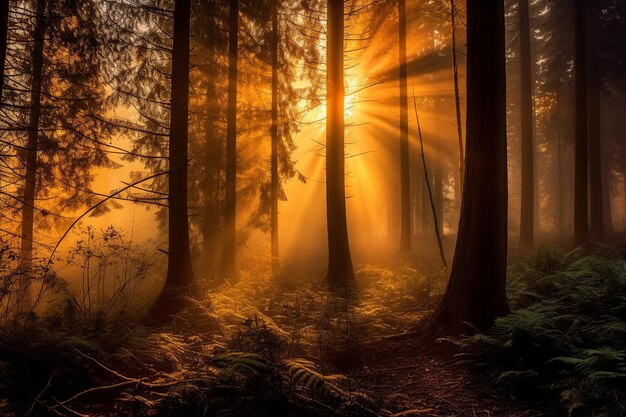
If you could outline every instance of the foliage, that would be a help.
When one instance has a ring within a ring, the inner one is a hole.
[[[589,415],[600,411],[617,414],[626,395],[624,382],[626,377],[626,265],[622,245],[611,248],[596,247],[589,255],[579,250],[567,253],[553,247],[543,246],[530,255],[511,265],[509,273],[509,292],[512,312],[509,316],[498,319],[493,329],[487,334],[478,334],[457,340],[447,339],[461,348],[460,357],[488,373],[496,381],[509,389],[514,396],[528,398],[539,393],[546,393],[560,399],[570,415]]]

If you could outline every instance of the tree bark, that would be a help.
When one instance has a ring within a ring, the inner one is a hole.
[[[587,51],[586,44],[587,40],[586,19],[586,0],[575,0],[575,55],[574,59],[575,71],[576,108],[575,113],[575,139],[574,212],[574,227],[575,245],[582,245],[589,239],[588,179],[588,115],[587,108],[588,104],[587,81]]]
[[[237,94],[238,62],[239,0],[230,0],[229,27],[229,44],[228,99],[226,151],[224,222],[224,234],[221,275],[222,279],[236,279],[236,199],[237,129]]]
[[[169,150],[168,234],[168,267],[164,287],[152,308],[151,315],[156,318],[168,318],[183,306],[182,296],[188,292],[194,280],[190,248],[188,213],[188,128],[190,41],[190,0],[176,0],[174,4],[174,16],[172,64]]]
[[[354,280],[354,275],[348,238],[345,193],[344,104],[344,64],[343,60],[344,48],[344,0],[327,0],[327,91],[326,146],[326,189],[327,211],[328,251],[328,271],[327,276],[330,288],[343,289]]]
[[[520,38],[521,84],[521,174],[521,206],[520,229],[520,245],[525,248],[533,248],[534,242],[535,218],[534,214],[535,210],[534,139],[533,95],[532,76],[531,42],[529,0],[519,0]]]
[[[407,78],[406,43],[406,0],[398,0],[399,34],[399,79],[400,109],[400,183],[401,217],[400,240],[400,251],[411,251],[411,209],[410,186],[410,168],[408,127],[408,111]]]
[[[562,245],[565,241],[564,236],[565,232],[564,213],[564,203],[563,180],[563,171],[562,138],[560,133],[558,130],[556,134],[557,146],[556,154],[557,162],[557,173],[556,177],[557,185],[557,196],[558,200],[556,208],[556,220],[558,240]]]
[[[440,329],[453,334],[468,331],[488,329],[497,317],[508,313],[505,290],[507,245],[507,152],[506,129],[506,94],[504,28],[504,1],[467,0],[467,46],[468,50],[467,115],[468,126],[466,148],[467,154],[464,193],[456,249],[449,282],[444,295],[434,314],[430,325],[432,331]],[[471,329],[465,323],[471,323]]]
[[[32,54],[32,76],[30,96],[29,123],[26,150],[25,176],[23,200],[21,232],[21,268],[26,271],[30,269],[32,260],[33,240],[34,212],[36,200],[39,137],[41,109],[41,98],[45,34],[47,29],[47,17],[45,16],[47,4],[47,0],[38,0],[36,7],[36,22],[34,32],[34,40]]]
[[[272,29],[271,50],[272,72],[272,102],[271,117],[272,121],[271,130],[271,228],[271,243],[272,271],[275,276],[280,270],[279,246],[278,215],[278,201],[280,181],[279,177],[278,162],[279,133],[278,130],[278,94],[279,82],[278,78],[279,62],[278,58],[279,40],[278,14],[279,4],[279,0],[272,0]]]
[[[603,209],[603,226],[604,238],[612,238],[614,234],[613,218],[612,209],[613,185],[614,175],[612,169],[609,152],[605,142],[603,142],[601,151],[602,163],[602,187]]]
[[[459,153],[459,168],[456,188],[457,192],[455,196],[457,203],[457,209],[461,204],[461,193],[463,189],[465,166],[465,154],[463,136],[460,93],[456,44],[456,14],[455,1],[451,0],[451,12],[452,34],[452,49],[453,73],[455,96],[456,119]]]

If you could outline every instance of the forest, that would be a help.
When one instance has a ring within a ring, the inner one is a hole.
[[[419,416],[500,417],[616,417],[626,415],[626,0],[0,0],[0,416],[13,417],[231,417],[415,417]]]

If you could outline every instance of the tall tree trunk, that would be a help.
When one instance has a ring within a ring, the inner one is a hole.
[[[0,5],[0,107],[2,102],[4,87],[4,75],[6,55],[9,16],[9,0],[3,0]]]
[[[604,234],[605,238],[611,238],[614,233],[612,208],[613,186],[614,175],[610,161],[610,156],[605,142],[604,141],[601,152],[602,162],[602,188],[603,208]]]
[[[590,221],[589,225],[591,238],[601,242],[604,238],[604,212],[602,152],[601,117],[601,97],[602,75],[600,69],[600,56],[597,49],[601,46],[597,40],[599,29],[600,10],[597,5],[598,0],[593,0],[587,4],[586,13],[590,29],[588,33],[588,48],[589,58],[587,62],[588,68],[588,131],[589,161],[589,187]]]
[[[411,250],[411,225],[410,170],[408,127],[408,111],[407,78],[406,43],[406,0],[398,0],[399,34],[399,78],[400,108],[400,189],[401,211],[400,244],[400,251],[407,251]]]
[[[236,123],[237,111],[238,45],[239,19],[239,0],[230,0],[229,26],[228,97],[227,126],[226,153],[224,223],[224,234],[221,275],[223,279],[236,279],[236,199],[237,131]]]
[[[565,231],[564,218],[564,203],[563,180],[563,169],[562,140],[560,131],[557,131],[557,152],[556,156],[557,160],[557,171],[556,180],[558,185],[557,196],[558,200],[556,208],[557,216],[556,215],[558,241],[562,244],[565,242],[564,235]]]
[[[588,181],[588,118],[587,108],[588,104],[587,83],[587,51],[586,44],[587,40],[586,19],[586,0],[575,0],[575,7],[575,87],[576,91],[575,128],[575,137],[574,210],[574,230],[575,244],[580,245],[586,242],[589,236]]]
[[[456,14],[455,1],[451,0],[451,13],[452,35],[452,49],[453,71],[456,117],[457,130],[459,153],[459,167],[457,182],[455,199],[459,208],[462,200],[461,194],[463,189],[463,183],[465,168],[465,155],[463,137],[461,106],[458,69],[456,43]]]
[[[328,279],[330,288],[342,289],[354,280],[354,276],[348,236],[347,223],[345,189],[344,109],[344,0],[327,0],[327,97],[326,140],[326,189],[327,211],[328,251]]]
[[[622,213],[622,219],[625,232],[626,230],[626,145],[622,149],[622,202],[624,209]]]
[[[280,181],[279,177],[278,162],[279,135],[278,128],[278,93],[279,83],[278,76],[279,62],[278,58],[279,40],[278,14],[279,4],[279,0],[272,0],[272,29],[271,50],[272,72],[272,103],[271,116],[272,120],[271,131],[271,246],[272,268],[273,274],[277,274],[280,269],[278,223],[278,201]]]
[[[41,109],[41,98],[43,63],[43,55],[45,36],[47,25],[46,8],[47,4],[46,0],[38,0],[36,7],[36,23],[34,31],[34,41],[32,53],[32,76],[30,96],[29,123],[26,150],[26,167],[23,200],[21,232],[21,268],[26,271],[30,269],[32,259],[34,212],[36,200],[39,137]]]
[[[168,230],[169,234],[168,245],[168,267],[164,287],[152,308],[151,315],[155,318],[166,318],[180,309],[183,304],[182,296],[188,291],[194,280],[190,248],[188,213],[188,128],[190,41],[190,0],[176,0],[174,4],[174,16],[172,62],[169,152]]]
[[[519,0],[519,11],[520,27],[519,31],[520,41],[521,83],[521,179],[521,206],[520,229],[520,243],[522,247],[532,248],[534,244],[535,221],[534,216],[535,208],[534,137],[532,71],[529,0]]]
[[[465,184],[456,249],[449,282],[444,295],[434,314],[431,329],[443,328],[446,333],[457,333],[468,329],[465,323],[469,323],[479,330],[489,329],[495,318],[508,313],[505,290],[507,245],[507,152],[506,129],[506,88],[504,44],[504,1],[467,0],[467,46],[468,50],[467,111],[468,128]]]
[[[205,173],[203,203],[202,250],[202,264],[203,274],[214,278],[216,273],[215,267],[217,244],[218,241],[217,236],[219,229],[219,221],[221,217],[219,191],[221,167],[221,149],[220,140],[214,134],[212,127],[215,123],[219,113],[215,101],[217,97],[216,87],[215,83],[209,82],[207,89],[207,101],[210,111],[213,115],[212,119],[207,119],[206,123],[205,150],[204,167]]]

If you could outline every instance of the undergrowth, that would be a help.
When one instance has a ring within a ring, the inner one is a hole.
[[[569,415],[621,415],[625,412],[626,386],[626,248],[623,244],[612,247],[595,247],[585,252],[578,250],[567,253],[554,247],[542,246],[533,253],[512,263],[509,270],[508,291],[512,314],[496,320],[495,327],[487,334],[478,334],[460,339],[444,339],[461,347],[460,357],[484,372],[494,382],[507,389],[514,398],[525,401],[552,396],[551,402],[559,402]]]
[[[365,267],[361,272],[361,292],[348,302],[311,284],[294,289],[271,281],[269,277],[244,272],[239,283],[211,290],[205,299],[189,300],[189,306],[167,328],[157,329],[111,321],[102,316],[82,320],[62,318],[65,310],[40,318],[32,327],[4,334],[0,341],[0,415],[61,415],[145,416],[152,415],[181,416],[363,416],[389,415],[351,373],[362,368],[375,346],[376,336],[402,332],[423,315],[430,299],[427,280],[411,269],[404,269],[397,276],[381,268]]]
[[[0,416],[86,415],[111,416],[388,416],[407,411],[374,389],[377,380],[364,380],[362,375],[374,375],[369,367],[408,369],[416,362],[396,362],[388,340],[404,333],[431,312],[445,287],[445,273],[420,274],[413,264],[386,266],[366,265],[357,270],[359,289],[348,302],[307,281],[307,270],[287,283],[276,282],[265,272],[244,272],[238,284],[206,289],[206,296],[188,300],[190,305],[165,328],[141,327],[140,320],[116,319],[102,315],[65,317],[66,309],[38,317],[29,327],[0,334]],[[512,260],[509,272],[509,298],[512,314],[498,320],[492,332],[446,341],[460,348],[458,357],[480,371],[480,384],[501,387],[520,403],[548,410],[550,403],[558,403],[572,415],[619,415],[623,408],[626,365],[626,246],[601,247],[568,253],[546,245],[530,255]]]

